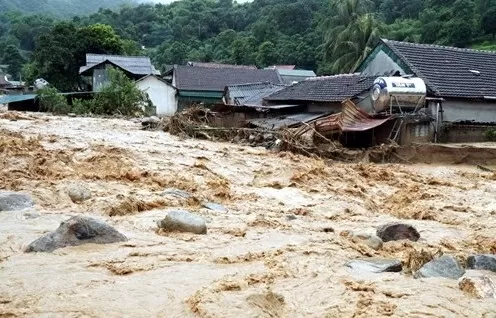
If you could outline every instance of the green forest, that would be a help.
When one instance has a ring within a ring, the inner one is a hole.
[[[31,80],[37,77],[43,77],[61,89],[78,89],[77,70],[84,62],[85,52],[116,54],[149,55],[157,68],[164,70],[169,65],[191,61],[218,62],[236,64],[252,64],[263,67],[275,64],[295,64],[298,68],[315,70],[319,74],[333,74],[353,71],[356,66],[370,51],[380,38],[484,49],[496,49],[496,0],[261,0],[240,4],[230,0],[181,0],[168,5],[124,5],[115,10],[101,9],[96,13],[64,19],[55,16],[14,11],[0,14],[0,64],[9,65],[8,71],[15,79],[23,74],[23,79]]]

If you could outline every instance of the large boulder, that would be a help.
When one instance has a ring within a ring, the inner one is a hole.
[[[482,254],[480,255],[476,255],[468,257],[467,262],[467,268],[469,269],[480,270],[486,270],[496,272],[496,255],[490,254]]]
[[[178,210],[176,211],[170,211],[163,220],[158,222],[158,227],[166,232],[188,232],[198,234],[207,234],[207,228],[206,223],[204,219],[187,211]]]
[[[75,216],[64,222],[62,222],[58,229],[43,236],[33,242],[26,248],[25,252],[51,252],[57,249],[69,246],[76,246],[89,243],[100,244],[107,244],[125,241],[127,241],[126,237],[112,227],[101,221],[87,217]]]
[[[496,285],[491,277],[487,276],[482,272],[478,273],[474,272],[475,273],[467,274],[459,279],[459,288],[465,292],[468,293],[477,298],[489,298],[496,299]]]
[[[420,268],[420,270],[415,273],[414,278],[442,277],[454,279],[458,279],[464,275],[465,271],[454,257],[450,255],[444,255],[436,259],[430,261]]]
[[[34,202],[30,195],[23,193],[4,191],[0,191],[0,211],[14,211],[32,207],[34,206]]]
[[[351,235],[351,240],[354,242],[358,244],[363,244],[375,250],[379,250],[383,247],[383,242],[381,238],[377,236],[372,234],[362,233],[353,233],[352,237]]]
[[[374,258],[370,258],[368,259],[362,259],[352,260],[346,263],[345,265],[356,271],[361,272],[370,272],[374,273],[391,272],[402,272],[402,262],[398,260],[394,259]]]
[[[388,223],[378,228],[376,234],[384,242],[403,240],[419,241],[420,236],[419,232],[412,226],[407,224],[399,223]]]
[[[75,203],[79,203],[90,199],[91,197],[91,193],[89,189],[85,186],[84,185],[79,183],[75,183],[68,186],[67,192],[71,200]]]

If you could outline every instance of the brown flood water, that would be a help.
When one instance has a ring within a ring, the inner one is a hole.
[[[37,115],[15,121],[0,119],[0,189],[30,192],[37,204],[28,211],[0,212],[0,317],[496,317],[496,300],[479,300],[459,290],[457,280],[435,278],[416,280],[408,273],[439,253],[449,253],[462,260],[473,253],[496,253],[496,176],[472,166],[326,163],[305,157],[230,144],[178,138],[162,132],[139,131],[140,125],[128,120],[56,117]],[[30,242],[47,232],[55,230],[61,222],[74,215],[86,215],[104,220],[129,237],[129,242],[106,245],[85,245],[60,249],[52,253],[24,254],[23,250]],[[374,233],[378,225],[399,219],[414,225],[422,235],[419,242],[388,242],[380,252],[355,244],[348,237],[349,230]],[[157,233],[155,224],[169,209],[186,209],[206,218],[208,226],[208,235]],[[368,256],[397,258],[404,262],[405,273],[366,274],[353,272],[343,265],[347,260]],[[189,191],[199,200],[223,204],[229,212],[211,211],[201,207],[196,200],[183,201],[159,195],[169,186]],[[80,204],[73,204],[65,191],[71,182],[79,182],[92,191],[92,198]]]

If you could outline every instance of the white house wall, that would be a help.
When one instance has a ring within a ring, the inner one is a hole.
[[[147,93],[150,99],[156,108],[156,112],[157,116],[170,116],[174,115],[177,110],[177,106],[176,91],[174,88],[153,76],[150,76],[136,83],[139,89]]]

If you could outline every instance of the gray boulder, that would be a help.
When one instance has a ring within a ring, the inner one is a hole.
[[[26,248],[25,252],[51,252],[57,249],[69,246],[76,246],[89,243],[100,244],[107,244],[126,241],[128,240],[124,235],[105,223],[95,219],[87,217],[76,216],[62,223],[56,231],[49,233],[34,241]]]
[[[482,254],[480,255],[476,255],[468,257],[467,262],[467,268],[469,269],[482,270],[486,270],[496,272],[496,255],[490,254]]]
[[[23,193],[4,191],[0,191],[0,211],[14,211],[32,207],[34,206],[34,202],[30,195]]]
[[[412,226],[407,224],[399,223],[388,223],[378,228],[376,234],[380,238],[381,238],[383,242],[395,241],[400,240],[405,240],[418,241],[420,237],[419,232]]]
[[[356,271],[361,272],[370,272],[374,273],[391,272],[402,272],[402,265],[401,261],[394,259],[372,258],[367,259],[362,259],[352,260],[346,263],[345,265]]]
[[[415,273],[414,278],[442,277],[454,279],[458,279],[464,275],[465,271],[460,265],[454,257],[450,255],[444,255],[427,263]]]
[[[207,234],[207,228],[206,223],[204,219],[187,211],[177,210],[179,211],[170,211],[163,220],[158,222],[158,227],[162,229],[167,232],[188,232],[198,234]]]
[[[362,233],[354,233],[351,238],[353,242],[360,244],[363,244],[375,250],[379,250],[383,247],[383,242],[381,238],[377,236],[372,234]]]
[[[91,197],[91,193],[89,189],[87,188],[82,184],[76,183],[78,184],[72,184],[68,187],[67,192],[71,200],[75,203],[79,203],[90,199]]]

